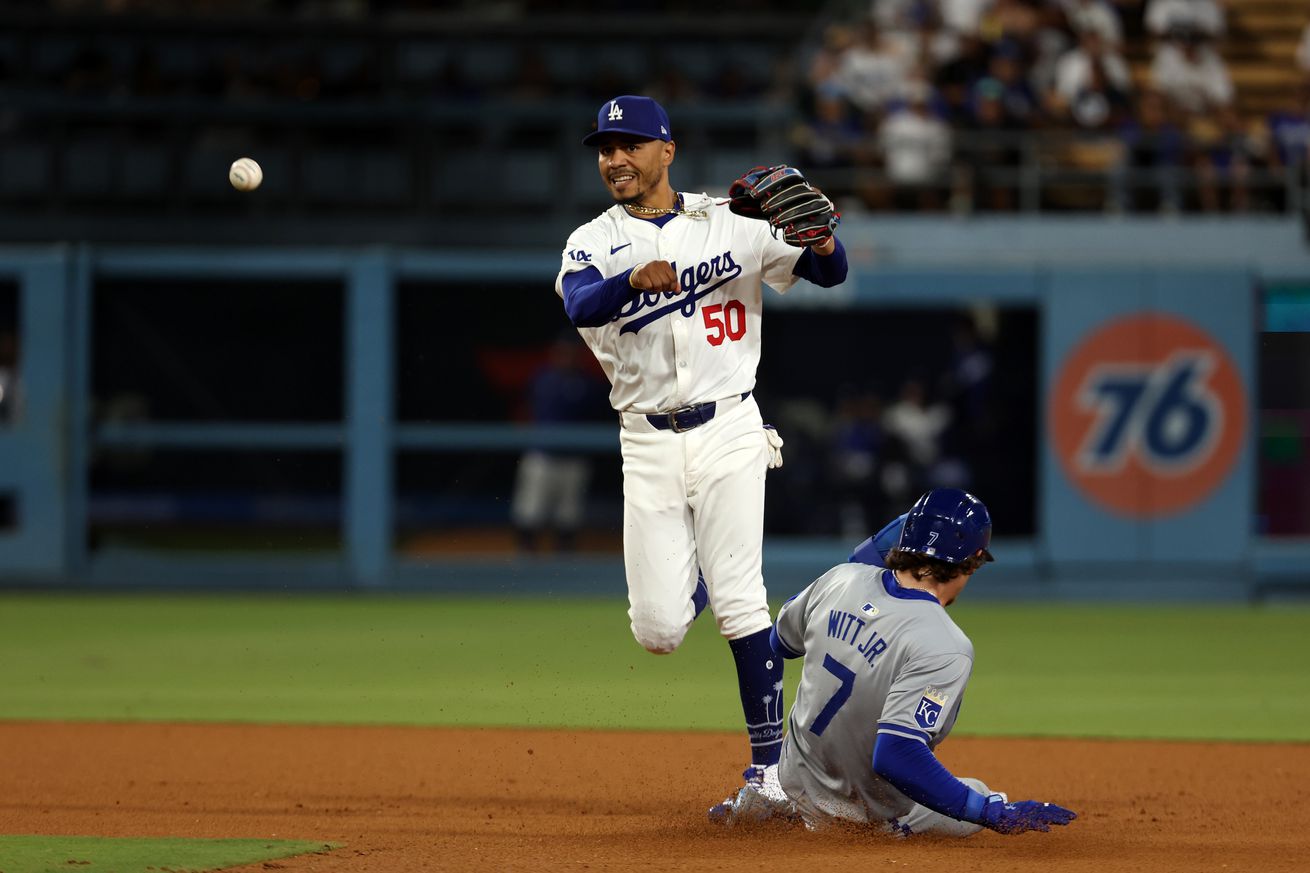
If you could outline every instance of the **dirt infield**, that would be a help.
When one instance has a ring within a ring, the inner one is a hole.
[[[365,873],[432,871],[714,870],[759,873],[787,868],[859,870],[1032,871],[1306,871],[1310,852],[1310,745],[952,739],[940,749],[945,762],[958,774],[977,776],[1012,795],[1057,801],[1082,813],[1066,830],[1006,837],[987,832],[966,840],[910,840],[851,834],[811,834],[796,829],[724,830],[709,825],[703,812],[739,779],[743,741],[737,735],[169,724],[0,723],[0,833],[131,836],[266,837],[340,842],[345,848],[241,869]]]

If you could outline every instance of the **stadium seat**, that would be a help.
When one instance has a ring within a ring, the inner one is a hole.
[[[120,193],[130,198],[150,198],[167,196],[170,189],[170,152],[164,144],[136,142],[126,144],[122,151],[120,171]]]
[[[105,199],[113,193],[115,170],[114,164],[118,150],[117,145],[111,138],[94,135],[88,138],[75,140],[65,147],[61,155],[62,190],[68,196],[79,199]]]
[[[527,205],[545,205],[556,195],[559,170],[557,158],[552,154],[525,150],[505,152],[496,165],[496,175],[499,179],[501,198],[506,202]]]
[[[44,196],[48,191],[51,159],[48,147],[44,143],[22,142],[8,142],[0,146],[0,199],[26,199],[33,196]]]

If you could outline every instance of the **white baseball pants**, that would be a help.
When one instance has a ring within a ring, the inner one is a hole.
[[[758,407],[752,395],[699,427],[680,433],[655,428],[641,416],[624,413],[621,434],[624,492],[624,548],[632,633],[638,642],[653,653],[670,653],[680,645],[694,617],[692,598],[700,569],[707,584],[710,604],[722,635],[731,641],[770,627],[771,620],[762,573],[764,490],[769,450]]]

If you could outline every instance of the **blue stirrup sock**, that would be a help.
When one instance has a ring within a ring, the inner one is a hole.
[[[770,630],[766,628],[749,636],[729,641],[737,669],[740,695],[751,746],[753,766],[775,765],[779,762],[783,736],[784,707],[783,692],[783,659],[773,652],[769,642]]]
[[[694,609],[693,621],[698,617],[705,608],[708,602],[708,589],[704,577],[703,572],[698,571],[698,582],[692,596],[692,602]]]

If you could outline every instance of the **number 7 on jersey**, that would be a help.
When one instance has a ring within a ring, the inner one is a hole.
[[[855,676],[854,672],[829,654],[825,654],[823,668],[838,678],[841,684],[813,721],[809,730],[817,736],[821,736],[835,714],[850,697],[852,693]]]

